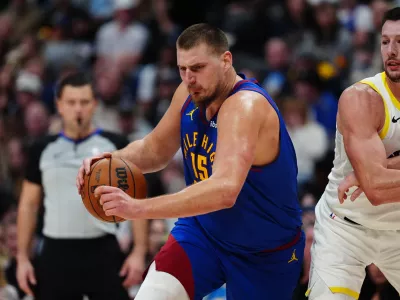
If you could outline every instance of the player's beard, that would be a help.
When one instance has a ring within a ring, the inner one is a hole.
[[[393,72],[389,71],[387,67],[385,67],[385,71],[386,75],[391,81],[395,83],[399,83],[400,81],[400,70],[398,71]]]
[[[206,107],[207,107],[217,99],[220,94],[221,88],[220,89],[220,84],[217,84],[214,90],[210,95],[200,96],[197,97],[192,95],[192,100],[196,106],[202,105]]]

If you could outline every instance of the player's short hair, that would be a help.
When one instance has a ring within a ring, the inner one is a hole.
[[[203,43],[210,47],[214,53],[219,55],[229,50],[229,45],[227,37],[224,32],[220,29],[216,27],[209,24],[203,23],[199,23],[201,24],[196,24],[189,27],[183,31],[177,40],[177,48],[185,50],[189,50]]]
[[[81,72],[73,72],[61,78],[57,83],[55,89],[55,95],[58,100],[62,95],[63,90],[66,86],[81,87],[88,85],[90,85],[94,95],[94,90],[91,78],[88,74]]]
[[[381,25],[382,28],[386,21],[399,21],[400,19],[400,7],[396,7],[386,11],[386,12],[383,17]]]

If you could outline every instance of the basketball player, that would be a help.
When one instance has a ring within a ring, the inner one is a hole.
[[[316,207],[316,221],[314,233],[314,241],[311,252],[312,256],[308,294],[310,300],[351,299],[358,299],[365,276],[365,267],[373,263],[381,270],[392,285],[400,292],[400,202],[400,164],[397,158],[400,148],[400,57],[400,8],[394,8],[386,13],[382,22],[381,43],[381,52],[385,71],[353,85],[345,90],[340,98],[337,125],[335,157],[325,192]],[[347,199],[345,194],[348,189],[352,199]],[[360,198],[352,202],[358,194]],[[355,192],[357,186],[362,188]]]
[[[21,194],[18,213],[18,236],[17,277],[20,287],[28,294],[32,295],[34,290],[36,299],[47,300],[61,299],[82,300],[84,294],[91,300],[129,299],[126,287],[139,283],[145,267],[145,257],[147,249],[147,221],[139,220],[134,222],[134,238],[136,246],[131,254],[125,260],[115,236],[116,224],[104,223],[91,216],[86,210],[80,197],[76,192],[73,178],[78,170],[82,159],[88,155],[120,149],[128,144],[127,140],[115,134],[105,132],[93,126],[91,120],[96,107],[96,102],[90,81],[84,74],[76,73],[68,76],[61,80],[56,90],[56,102],[59,114],[62,118],[64,131],[58,135],[47,136],[35,143],[30,149],[26,175]],[[44,191],[44,204],[45,210],[43,230],[44,238],[35,259],[38,263],[34,270],[30,260],[31,244],[37,220],[37,214],[42,197]]]
[[[304,236],[301,230],[301,215],[297,195],[297,168],[295,152],[282,118],[275,104],[268,94],[255,82],[237,74],[232,65],[232,54],[228,50],[228,40],[222,31],[207,24],[196,24],[186,29],[177,40],[177,59],[182,82],[174,94],[171,105],[158,125],[147,137],[111,154],[129,160],[135,164],[145,173],[159,170],[165,167],[180,147],[182,151],[187,188],[177,193],[139,201],[121,193],[115,188],[105,186],[96,190],[106,214],[120,216],[130,219],[152,219],[179,218],[167,242],[156,256],[135,299],[140,300],[188,300],[199,300],[227,282],[227,299],[269,299],[290,300],[301,270],[304,246]],[[77,178],[77,186],[80,191],[83,184],[83,174],[89,172],[91,163],[100,157],[85,159]]]

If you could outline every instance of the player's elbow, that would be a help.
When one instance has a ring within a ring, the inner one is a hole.
[[[233,183],[228,182],[227,182],[220,183],[219,189],[220,191],[220,203],[222,208],[230,208],[234,206],[236,202],[240,189],[238,189],[237,185]]]
[[[377,206],[385,203],[387,199],[386,198],[386,194],[380,189],[376,187],[367,187],[363,189],[366,197],[373,206]]]

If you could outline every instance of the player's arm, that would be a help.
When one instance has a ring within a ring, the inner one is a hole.
[[[129,160],[140,168],[142,172],[146,173],[159,171],[166,166],[178,150],[180,145],[180,115],[182,106],[187,98],[188,93],[184,85],[182,83],[176,91],[174,95],[170,106],[162,118],[153,131],[141,140],[135,141],[131,143],[126,147],[113,153],[113,156],[120,157]]]
[[[387,168],[390,169],[395,169],[400,170],[400,156],[395,156],[397,157],[394,157],[387,159]]]
[[[168,218],[183,217],[203,214],[231,207],[233,206],[255,159],[256,148],[261,129],[264,125],[266,128],[275,126],[276,118],[270,118],[271,113],[266,110],[273,110],[266,100],[256,93],[243,93],[239,92],[226,101],[222,106],[218,115],[218,140],[215,158],[213,165],[213,173],[210,178],[192,185],[177,193],[149,199],[145,201],[136,201],[138,207],[138,217],[149,218]]]
[[[384,146],[379,136],[378,132],[382,124],[382,116],[384,113],[383,102],[379,95],[371,89],[364,86],[357,85],[348,89],[343,93],[339,102],[338,127],[343,136],[345,149],[348,157],[354,169],[355,174],[363,191],[371,203],[375,205],[400,201],[400,171],[391,169],[388,169],[388,163]],[[341,202],[344,197],[345,190],[340,186],[339,189],[339,199]]]

